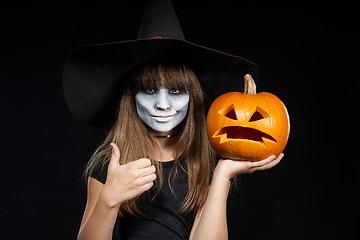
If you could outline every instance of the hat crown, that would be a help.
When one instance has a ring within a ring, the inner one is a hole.
[[[176,39],[185,40],[181,27],[173,7],[169,0],[148,0],[148,1],[141,24],[138,34],[137,39],[165,38],[169,38]]]

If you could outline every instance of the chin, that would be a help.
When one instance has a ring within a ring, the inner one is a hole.
[[[162,133],[166,133],[170,132],[173,128],[157,128],[155,129],[153,128],[154,131]]]
[[[155,126],[151,127],[154,131],[163,133],[167,133],[174,129],[176,127],[168,124],[168,125],[163,124],[165,125]],[[157,125],[159,125],[158,123]]]

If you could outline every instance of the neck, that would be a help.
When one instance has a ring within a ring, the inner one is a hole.
[[[174,151],[176,143],[178,139],[177,133],[175,130],[171,130],[171,131],[164,133],[157,132],[153,132],[152,135],[153,136],[156,143],[158,144],[160,152],[160,157],[159,161],[167,161],[174,160]]]
[[[169,134],[165,135],[156,135],[155,138],[170,138],[176,136],[176,134]]]

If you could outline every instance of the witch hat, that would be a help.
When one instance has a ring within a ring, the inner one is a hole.
[[[169,0],[150,0],[145,10],[144,16],[136,40],[82,46],[74,50],[68,57],[63,70],[63,88],[66,101],[71,112],[81,121],[100,128],[108,128],[112,123],[116,107],[121,98],[121,94],[130,80],[130,76],[137,67],[148,61],[156,59],[164,59],[184,63],[193,70],[199,79],[201,85],[210,102],[222,94],[231,91],[239,91],[242,85],[241,81],[246,74],[251,74],[256,81],[258,74],[258,70],[255,64],[242,58],[197,45],[185,40],[184,36],[172,5]]]

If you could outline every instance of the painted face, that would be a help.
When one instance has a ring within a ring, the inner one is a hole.
[[[158,89],[150,89],[138,92],[135,97],[137,112],[142,121],[151,128],[156,131],[161,132],[167,132],[171,130],[179,124],[186,116],[189,102],[189,94],[186,92],[173,89],[160,88]]]

